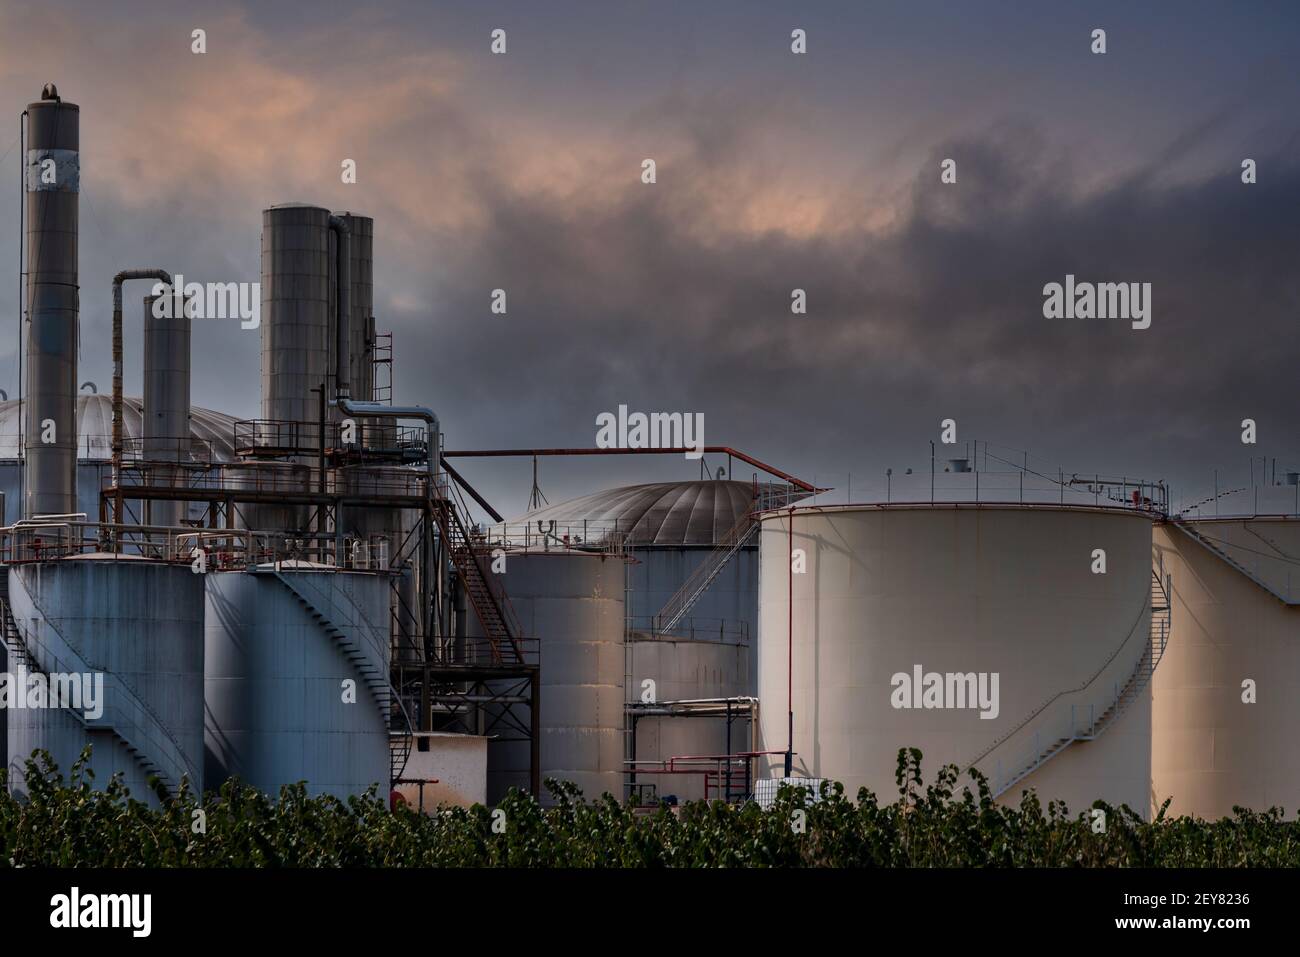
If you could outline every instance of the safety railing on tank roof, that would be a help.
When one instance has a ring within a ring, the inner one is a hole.
[[[942,504],[1037,505],[1120,508],[1158,515],[1168,514],[1168,488],[1163,482],[1128,476],[1056,472],[1049,474],[1030,469],[1006,470],[962,470],[957,471],[915,472],[908,474],[888,474],[883,481],[860,482],[855,478],[850,496],[846,490],[842,499],[834,493],[824,494],[818,503],[828,505],[861,503],[907,505]]]
[[[300,557],[302,540],[289,534],[242,529],[196,529],[128,524],[99,523],[50,517],[22,521],[0,529],[0,560],[11,565],[93,555],[104,557],[143,558],[175,564],[191,565],[196,571],[244,569],[254,565]]]
[[[121,483],[125,498],[130,499],[132,487],[177,487],[216,495],[245,492],[273,495],[315,496],[320,494],[320,469],[313,464],[295,464],[291,466],[273,467],[257,463],[213,463],[209,465],[192,464],[180,469],[186,480],[184,485],[178,485],[176,464],[133,462],[123,465]],[[374,466],[366,469],[357,489],[335,493],[346,497],[385,498],[427,498],[431,483],[427,471],[412,467],[390,466]],[[112,488],[111,475],[104,475],[101,481],[101,489]]]
[[[410,461],[424,461],[427,457],[427,431],[422,427],[400,426],[388,418],[363,418],[353,421],[327,421],[324,425],[324,447],[328,453],[351,452],[380,452],[399,456]],[[321,423],[317,421],[270,419],[253,419],[234,422],[233,441],[237,453],[255,455],[315,455],[321,452]]]
[[[661,630],[658,626],[658,616],[653,615],[627,616],[628,630],[638,640],[687,640],[710,641],[735,644],[748,644],[751,635],[749,622],[743,620],[704,616],[691,616],[682,618],[671,630]]]
[[[627,539],[632,526],[613,520],[586,520],[567,523],[537,520],[533,522],[502,523],[485,528],[475,536],[476,543],[489,547],[499,547],[528,552],[571,551],[621,555],[627,551]]]
[[[193,437],[169,438],[145,438],[137,436],[123,439],[123,453],[126,458],[162,462],[174,464],[201,463],[205,464],[221,461],[221,456],[215,452],[214,443],[209,440]],[[106,458],[111,446],[111,440],[105,436],[103,446]]]

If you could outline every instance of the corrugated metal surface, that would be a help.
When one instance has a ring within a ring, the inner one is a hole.
[[[605,490],[534,510],[513,521],[508,525],[555,521],[560,526],[580,525],[584,520],[599,526],[610,527],[617,523],[618,530],[629,535],[628,545],[712,545],[728,532],[751,507],[754,489],[752,483],[736,481],[690,481],[646,484]]]

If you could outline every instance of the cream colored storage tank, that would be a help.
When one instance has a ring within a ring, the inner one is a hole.
[[[886,802],[896,799],[896,753],[903,747],[921,748],[927,783],[943,764],[975,765],[989,777],[1002,802],[1017,803],[1023,790],[1034,786],[1043,802],[1062,798],[1075,813],[1099,798],[1146,813],[1150,788],[1151,522],[1145,513],[1119,508],[994,505],[804,507],[765,515],[761,534],[759,663],[761,749],[785,752],[789,710],[793,709],[794,774],[840,780],[850,795],[865,786]],[[930,672],[939,675],[939,693],[904,700],[904,689],[934,690]],[[766,760],[766,777],[783,773],[783,753]],[[790,589],[793,593],[793,674],[789,667]],[[1105,574],[1094,573],[1097,549],[1105,551]],[[1111,721],[1110,710],[1122,697],[1125,704]],[[807,568],[796,572],[801,551]]]
[[[1172,577],[1172,628],[1168,651],[1153,683],[1152,802],[1157,807],[1166,798],[1172,798],[1169,814],[1194,814],[1210,820],[1231,815],[1234,804],[1261,811],[1279,805],[1294,819],[1300,800],[1300,640],[1300,566],[1300,520],[1290,517],[1193,521],[1156,527],[1155,545]],[[1253,683],[1254,703],[1247,703],[1247,683]]]

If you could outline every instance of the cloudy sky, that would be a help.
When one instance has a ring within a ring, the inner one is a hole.
[[[295,200],[374,216],[377,326],[395,333],[397,400],[437,408],[452,448],[593,445],[596,415],[614,409],[703,412],[707,443],[735,446],[796,474],[869,498],[883,491],[884,469],[929,471],[929,446],[945,417],[1007,458],[1029,449],[1037,467],[1165,478],[1188,494],[1211,486],[1213,468],[1244,480],[1252,453],[1300,469],[1296,400],[1300,307],[1300,8],[1289,2],[1023,4],[1007,2],[411,2],[0,2],[0,154],[13,189],[0,190],[0,262],[0,387],[16,392],[18,114],[49,80],[82,109],[81,376],[109,389],[110,276],[121,267],[160,266],[201,281],[257,281],[261,208]],[[194,402],[244,417],[258,415],[259,335],[216,320],[195,328]],[[1070,274],[1082,281],[1152,283],[1152,324],[1142,332],[1121,321],[1044,319],[1042,286]],[[636,459],[542,463],[541,484],[551,501],[616,482],[698,476],[698,463]],[[530,467],[466,462],[465,471],[504,512],[517,513],[528,497]],[[139,394],[139,313],[128,315],[127,393]],[[1241,419],[1259,422],[1258,446],[1240,443]],[[808,314],[791,314],[793,288],[807,290]],[[489,311],[493,288],[508,293],[507,315]],[[507,54],[489,52],[492,29],[506,30]],[[342,159],[356,159],[358,183],[340,182]],[[192,29],[207,31],[207,54],[190,52]],[[808,53],[791,53],[792,29],[806,30]],[[641,183],[642,159],[657,161],[657,183]],[[957,183],[940,183],[943,159],[956,160]],[[1241,183],[1244,158],[1256,160],[1258,183]],[[1107,53],[1091,53],[1093,29],[1106,29]]]

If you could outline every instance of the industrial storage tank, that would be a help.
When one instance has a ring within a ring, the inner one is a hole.
[[[638,773],[634,780],[641,789],[652,785],[654,795],[661,799],[673,796],[680,802],[718,796],[707,792],[700,769],[717,767],[708,758],[751,751],[756,728],[751,726],[750,699],[755,694],[749,645],[733,641],[642,634],[633,636],[630,700],[640,701],[646,679],[653,680],[654,701],[632,711],[633,734],[632,753]],[[679,762],[684,773],[662,773],[673,758],[695,758],[688,762]],[[726,700],[733,700],[728,722]]]
[[[345,572],[303,561],[260,565],[254,571],[213,571],[206,575],[206,607],[204,691],[206,710],[204,734],[208,779],[213,788],[232,775],[274,797],[282,786],[305,780],[309,793],[346,798],[377,784],[383,795],[390,785],[389,715],[392,704],[389,681],[389,575],[377,572]]]
[[[623,797],[625,648],[624,643],[624,560],[618,556],[561,549],[553,551],[523,551],[505,554],[505,573],[494,576],[505,588],[523,636],[537,640],[541,679],[539,729],[540,777],[574,782],[589,800],[606,793]],[[501,741],[488,745],[488,802],[498,802],[511,787],[528,788],[529,745],[522,741]],[[483,634],[473,613],[469,617],[470,638]]]
[[[111,483],[111,435],[112,403],[110,395],[85,393],[77,396],[77,452],[76,511],[85,513],[92,522],[99,515],[99,490]],[[228,463],[236,458],[233,442],[236,417],[205,408],[190,407],[189,424],[191,462]],[[10,523],[20,517],[22,474],[19,401],[13,399],[0,402],[0,489],[4,494]],[[128,464],[139,459],[144,445],[144,414],[142,398],[127,396],[124,400],[124,458]],[[191,503],[189,514],[190,518],[198,518],[205,506],[201,503]],[[130,503],[132,514],[141,515],[138,503]]]
[[[493,530],[511,540],[535,542],[548,535],[559,541],[620,540],[628,553],[627,621],[631,655],[628,701],[640,701],[644,681],[654,681],[656,702],[756,695],[756,667],[751,645],[758,614],[758,536],[743,537],[759,486],[743,481],[708,480],[643,484],[608,489],[539,508]],[[636,718],[635,751],[628,756],[646,769],[674,757],[728,753],[727,722],[717,717],[671,717],[649,714]],[[659,794],[675,793],[681,798],[703,796],[702,784],[692,775],[670,778],[646,775],[639,782],[656,784]],[[665,630],[666,615],[693,582],[701,582],[717,563],[717,573],[675,624]],[[749,727],[734,726],[732,740],[734,751],[748,749]],[[726,545],[735,535],[745,539],[730,555]]]
[[[1232,815],[1234,805],[1261,811],[1279,805],[1293,819],[1300,804],[1300,751],[1294,737],[1300,718],[1300,522],[1294,514],[1178,520],[1156,526],[1156,550],[1172,578],[1172,627],[1168,651],[1153,680],[1152,801],[1157,808],[1167,798],[1172,798],[1169,814],[1193,814],[1210,820]]]
[[[61,709],[9,709],[8,750],[11,787],[20,794],[25,791],[24,761],[34,749],[47,749],[65,776],[85,745],[94,746],[90,763],[98,787],[120,772],[133,797],[157,804],[157,798],[147,781],[156,775],[167,793],[175,794],[183,776],[198,793],[203,789],[203,581],[185,564],[170,564],[134,557],[106,554],[89,554],[55,561],[17,564],[5,569],[8,606],[22,649],[9,659],[9,667],[66,676],[83,675],[102,681],[99,714]]]
[[[1023,789],[1036,788],[1041,800],[1062,799],[1076,812],[1098,798],[1146,813],[1150,786],[1150,673],[1162,648],[1152,624],[1152,524],[1147,512],[1109,507],[949,504],[812,506],[766,513],[762,518],[759,658],[760,748],[768,752],[763,776],[782,776],[788,747],[792,747],[795,776],[840,780],[851,795],[864,786],[885,801],[896,799],[895,767],[899,748],[920,748],[927,782],[945,763],[980,769],[1002,801],[1018,803]],[[1105,573],[1096,573],[1099,550],[1105,553]]]

